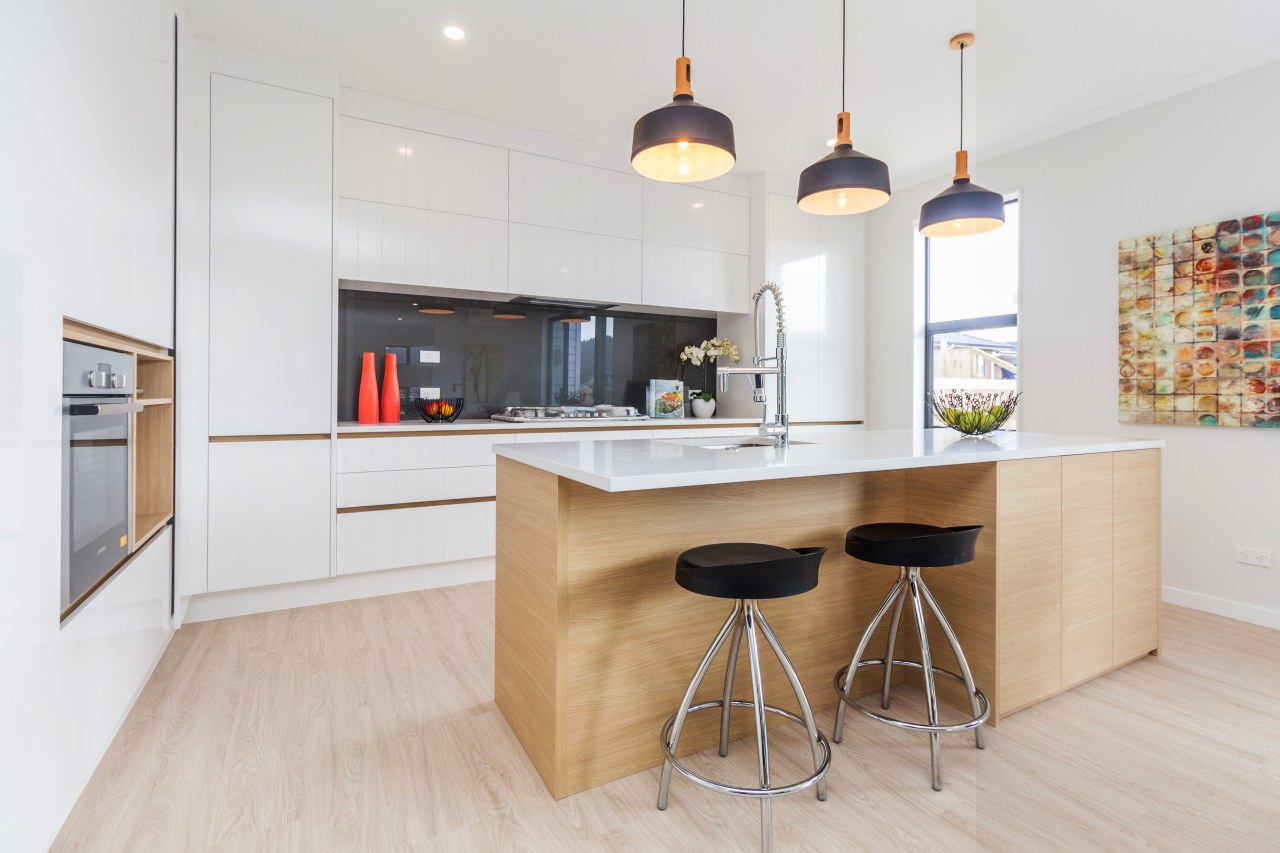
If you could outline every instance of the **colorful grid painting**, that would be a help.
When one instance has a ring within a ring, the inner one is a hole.
[[[1278,211],[1119,242],[1119,415],[1121,422],[1280,428],[1280,215]]]

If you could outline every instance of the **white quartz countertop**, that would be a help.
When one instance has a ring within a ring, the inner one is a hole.
[[[380,434],[402,432],[424,432],[477,431],[516,432],[532,430],[560,430],[575,431],[605,429],[622,429],[705,428],[749,426],[759,425],[760,418],[716,418],[705,419],[661,419],[657,418],[617,420],[587,418],[551,421],[513,422],[495,421],[491,419],[460,419],[451,423],[429,423],[417,418],[411,420],[406,418],[398,423],[361,424],[357,422],[341,421],[337,424],[337,434]]]
[[[495,454],[605,491],[616,492],[790,478],[1143,449],[1164,447],[1163,441],[1002,431],[983,438],[966,438],[948,429],[918,430],[838,431],[805,434],[803,441],[786,448],[755,447],[734,451],[708,449],[692,443],[709,439],[663,439],[591,440],[493,445]]]

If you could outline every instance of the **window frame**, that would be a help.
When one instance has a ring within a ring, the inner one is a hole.
[[[933,390],[934,376],[934,337],[939,334],[980,331],[995,328],[1016,327],[1020,333],[1019,319],[1020,311],[1008,314],[981,316],[954,320],[930,322],[930,315],[932,266],[931,241],[938,238],[924,237],[923,261],[924,326],[923,330],[924,368],[922,404],[924,415],[924,429],[945,428],[945,424],[934,424],[935,417],[929,399]],[[1004,204],[1006,209],[1012,204],[1020,204],[1020,197],[1015,195],[1005,199]],[[1019,296],[1021,288],[1021,263],[1019,238]],[[1019,340],[1019,366],[1021,366],[1021,349]],[[1018,384],[1020,388],[1021,373],[1019,369]]]

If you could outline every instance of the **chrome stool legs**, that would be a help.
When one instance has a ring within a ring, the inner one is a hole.
[[[989,702],[975,685],[970,668],[951,626],[920,576],[920,567],[903,567],[897,580],[860,639],[850,664],[835,674],[834,685],[839,699],[833,741],[841,743],[847,707],[851,705],[874,719],[906,729],[929,732],[933,790],[942,791],[940,744],[940,734],[974,729],[977,749],[985,749],[984,724],[990,713]],[[875,712],[864,706],[851,696],[854,677],[859,667],[883,665],[884,671],[881,692],[881,709],[890,708],[890,686],[893,665],[920,669],[923,675],[928,724],[908,722]],[[936,680],[939,675],[964,683],[970,702],[972,718],[961,723],[942,725],[938,719]],[[925,606],[932,612],[948,641],[961,671],[959,675],[934,666],[924,616]],[[909,598],[921,651],[921,662],[896,659],[894,654],[902,610]],[[884,659],[863,660],[866,646],[891,606],[894,610]]]
[[[656,807],[666,809],[673,769],[702,786],[721,793],[759,799],[761,804],[762,850],[768,853],[772,846],[772,798],[802,791],[816,784],[818,800],[826,800],[825,776],[830,767],[831,751],[827,740],[817,729],[807,698],[791,663],[754,600],[738,600],[697,669],[684,695],[678,712],[668,719],[661,732],[661,743],[665,757]],[[717,708],[721,710],[719,755],[727,756],[730,715],[732,707],[751,708],[754,714],[760,788],[744,788],[712,780],[687,768],[676,757],[679,739],[689,713]],[[786,718],[806,728],[815,770],[813,774],[797,782],[780,786],[773,786],[769,762],[766,712]],[[780,663],[799,704],[802,717],[764,702],[759,639],[761,634]],[[711,664],[732,633],[722,699],[693,705],[693,699]],[[752,701],[732,699],[734,672],[744,636],[749,657]]]

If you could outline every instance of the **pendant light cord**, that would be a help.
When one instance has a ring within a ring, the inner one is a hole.
[[[681,39],[681,56],[686,56],[685,49],[686,10],[686,6],[687,0],[682,0],[682,16]]]
[[[847,0],[842,0],[842,53],[841,66],[842,70],[841,79],[841,112],[847,111],[846,106],[846,89],[847,75],[846,64],[847,42]]]
[[[965,46],[963,41],[960,46],[960,96],[959,100],[960,106],[960,131],[959,135],[960,139],[959,150],[964,150],[964,64],[963,57]]]

